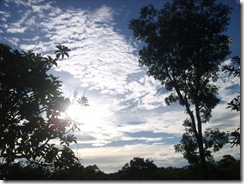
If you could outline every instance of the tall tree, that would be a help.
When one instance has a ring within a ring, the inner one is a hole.
[[[139,52],[140,57],[138,62],[142,66],[147,66],[149,75],[160,81],[163,86],[172,93],[164,100],[168,105],[178,101],[185,109],[189,117],[184,123],[188,128],[186,133],[191,136],[190,140],[196,143],[198,149],[200,161],[202,166],[204,179],[208,179],[208,173],[206,164],[202,126],[203,123],[207,123],[210,119],[212,109],[218,104],[219,100],[217,96],[217,88],[214,84],[218,78],[219,65],[226,57],[230,53],[229,46],[231,41],[229,37],[222,32],[226,31],[229,22],[229,16],[231,8],[221,3],[217,3],[213,0],[173,0],[172,2],[166,3],[161,10],[157,10],[151,5],[146,6],[141,9],[140,18],[130,20],[129,28],[133,30],[134,36],[139,40],[146,44]]]
[[[61,82],[58,78],[48,73],[51,67],[55,65],[60,56],[64,57],[64,55],[68,56],[69,49],[62,45],[57,46],[58,51],[56,57],[46,56],[45,57],[38,53],[13,50],[8,46],[4,44],[0,44],[0,133],[1,137],[0,148],[0,157],[3,164],[7,167],[16,161],[25,160],[30,164],[36,164],[44,166],[50,166],[53,168],[69,168],[77,162],[74,152],[68,147],[71,142],[76,142],[74,135],[70,134],[71,131],[78,128],[76,122],[65,116],[65,112],[71,101],[62,95],[61,88]]]

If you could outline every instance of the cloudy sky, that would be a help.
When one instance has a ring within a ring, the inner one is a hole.
[[[167,106],[163,99],[169,94],[159,82],[146,75],[146,68],[138,67],[138,51],[140,44],[132,36],[132,31],[128,29],[129,20],[138,17],[140,8],[151,3],[160,8],[168,0],[58,0],[54,1],[36,0],[0,0],[0,41],[9,44],[12,48],[22,50],[32,50],[46,54],[52,54],[57,44],[63,44],[71,49],[70,57],[59,62],[57,67],[49,71],[58,77],[63,83],[62,89],[66,97],[71,97],[76,89],[81,96],[85,91],[85,95],[89,100],[89,107],[83,108],[73,105],[69,110],[69,116],[83,123],[80,127],[81,131],[75,133],[79,144],[73,145],[74,150],[83,165],[97,164],[102,171],[109,172],[117,171],[134,157],[141,157],[154,160],[158,167],[166,167],[170,166],[179,167],[187,165],[187,161],[183,158],[181,154],[175,153],[173,146],[179,142],[184,129],[182,125],[183,120],[187,117],[182,107],[177,104]],[[218,128],[222,131],[232,131],[238,127],[240,121],[239,114],[226,108],[228,102],[237,95],[240,88],[238,79],[221,74],[217,84],[219,88],[219,96],[221,103],[214,109],[212,119],[205,127]],[[230,58],[240,54],[240,3],[235,0],[221,0],[233,8],[229,29],[227,33],[233,40],[231,47],[232,53],[223,64],[230,64]],[[241,157],[239,148],[231,148],[227,146],[215,155],[216,161],[225,154],[230,154],[237,158]]]

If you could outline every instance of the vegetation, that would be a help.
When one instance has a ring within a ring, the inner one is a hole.
[[[199,165],[191,165],[180,168],[170,167],[157,167],[153,162],[146,159],[135,157],[130,162],[125,164],[118,172],[107,174],[101,171],[96,165],[92,165],[85,167],[80,164],[76,164],[76,165],[70,168],[61,169],[54,171],[49,170],[44,167],[35,166],[31,165],[22,165],[19,163],[14,163],[10,165],[7,172],[0,172],[0,178],[7,180],[200,180],[201,178]],[[209,180],[240,180],[240,160],[236,160],[230,155],[224,155],[220,161],[216,162],[208,162],[209,172]],[[0,166],[2,169],[2,164]]]
[[[8,46],[4,44],[0,44],[0,131],[1,138],[0,149],[0,156],[2,164],[1,174],[5,176],[5,172],[12,172],[8,170],[20,167],[19,162],[26,162],[27,165],[25,170],[30,170],[30,168],[41,169],[45,167],[52,170],[61,169],[67,169],[75,165],[78,161],[74,153],[69,147],[72,142],[76,142],[74,135],[69,133],[75,129],[78,129],[77,123],[65,115],[65,111],[71,102],[61,94],[61,83],[57,77],[47,73],[53,65],[57,65],[57,61],[60,57],[68,56],[68,48],[61,45],[57,46],[56,59],[49,56],[45,57],[38,53],[33,53],[32,51],[24,52],[13,50]],[[34,175],[30,177],[36,177]]]
[[[229,23],[229,15],[232,9],[228,6],[211,0],[204,1],[200,0],[190,0],[186,1],[178,0],[174,0],[165,4],[161,10],[158,10],[151,5],[146,6],[142,8],[138,19],[132,19],[128,27],[133,30],[135,38],[146,44],[139,52],[140,57],[139,60],[140,65],[148,67],[148,75],[153,77],[161,82],[164,87],[172,93],[164,100],[168,105],[177,102],[185,108],[186,112],[189,116],[183,123],[186,131],[183,135],[180,144],[175,145],[175,151],[183,153],[184,158],[186,158],[190,164],[200,164],[202,168],[203,179],[208,179],[208,170],[207,161],[211,161],[212,157],[212,152],[215,152],[222,148],[228,141],[228,135],[218,130],[213,130],[207,129],[204,133],[202,129],[202,124],[206,123],[210,120],[212,111],[219,102],[217,94],[218,89],[214,83],[219,79],[218,73],[220,64],[230,53],[229,47],[230,43],[230,38],[224,34]]]

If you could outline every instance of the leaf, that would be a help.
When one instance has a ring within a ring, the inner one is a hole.
[[[55,51],[57,60],[61,55],[62,59],[63,59],[65,55],[68,57],[69,57],[69,56],[68,52],[72,50],[68,49],[69,48],[63,45],[59,45],[55,47],[59,50],[57,50]]]
[[[88,99],[84,96],[83,96],[77,100],[78,103],[83,106],[89,106]]]
[[[59,58],[61,54],[62,53],[58,53],[57,55],[56,53],[56,58]]]

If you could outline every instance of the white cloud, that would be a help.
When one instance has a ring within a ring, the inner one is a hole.
[[[111,23],[112,20],[113,22],[113,15],[114,13],[112,9],[107,7],[108,6],[103,5],[102,7],[98,9],[91,13],[91,20],[96,23]]]
[[[13,25],[9,27],[8,30],[9,33],[24,33],[26,29],[26,28],[18,26],[13,26]]]
[[[45,14],[47,10],[51,11],[55,10],[51,6],[53,2],[45,2],[42,0],[29,0],[25,1],[21,0],[4,0],[4,3],[5,7],[9,10],[5,10],[4,13],[0,13],[2,17],[1,19],[3,23],[4,24],[0,27],[4,27],[6,32],[14,34],[19,33],[24,33],[28,30],[36,31],[35,29],[39,28],[39,18],[43,18],[46,14]],[[14,7],[15,9],[14,16],[16,20],[14,21],[16,22],[12,22],[11,16],[8,12],[12,11],[9,7]]]
[[[31,7],[33,11],[33,12],[42,13],[43,13],[43,11],[51,9],[52,2],[50,2],[40,5],[42,6],[39,5],[38,4],[44,1],[45,0],[41,1],[36,1],[36,3],[37,5],[33,4],[34,5],[31,5]],[[31,2],[33,3],[33,1]]]
[[[16,46],[17,46],[20,39],[18,38],[12,37],[14,38],[6,38],[5,36],[6,41],[7,40],[12,44]]]

